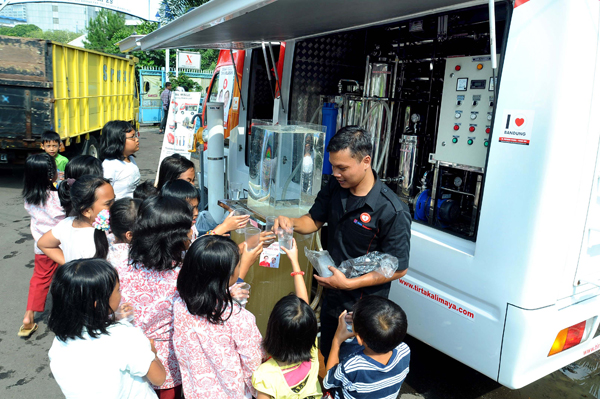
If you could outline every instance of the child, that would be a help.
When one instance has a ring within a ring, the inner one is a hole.
[[[181,394],[181,376],[173,348],[173,303],[176,292],[176,283],[184,253],[190,245],[192,218],[192,210],[185,201],[175,198],[153,197],[143,201],[139,208],[137,221],[133,229],[129,255],[130,261],[118,269],[121,282],[121,289],[124,301],[132,304],[135,310],[135,325],[140,327],[147,337],[156,340],[157,353],[167,372],[166,380],[163,384],[155,386],[159,397],[179,398]]]
[[[192,231],[193,229],[192,242],[194,242],[198,237],[198,231],[196,227],[196,220],[199,213],[198,208],[200,198],[198,190],[190,183],[184,180],[179,179],[170,181],[164,184],[161,190],[161,196],[173,197],[185,200],[192,207],[193,213],[193,220]],[[221,235],[226,234],[235,229],[242,228],[248,223],[249,215],[235,216],[234,217],[232,212],[224,221],[224,222],[213,229],[211,233]]]
[[[110,209],[110,224],[112,232],[115,237],[115,241],[109,245],[107,260],[118,270],[125,268],[129,260],[129,254],[130,244],[132,237],[132,232],[135,225],[139,208],[142,201],[138,199],[123,198],[114,202]]]
[[[153,343],[146,338],[140,330],[127,323],[115,321],[115,314],[120,302],[119,281],[117,273],[104,259],[79,259],[67,263],[57,270],[51,289],[53,304],[47,325],[56,335],[49,353],[51,371],[56,381],[67,398],[156,398],[156,396],[147,380],[154,384],[161,384],[165,378],[165,369],[157,358]]]
[[[65,157],[59,154],[61,143],[60,135],[54,131],[48,130],[43,132],[41,139],[42,143],[41,148],[49,155],[54,158],[58,172],[61,174],[65,171],[65,168],[69,160]]]
[[[70,160],[65,167],[64,176],[64,180],[58,187],[58,196],[67,216],[71,216],[70,188],[74,182],[82,176],[89,175],[103,177],[102,163],[96,158],[89,155],[79,155]]]
[[[34,239],[34,271],[30,283],[26,310],[23,321],[23,325],[19,328],[18,336],[29,337],[39,328],[34,321],[34,312],[44,312],[46,300],[52,277],[58,264],[49,258],[36,246],[40,237],[65,218],[65,213],[60,203],[57,192],[53,184],[57,177],[57,169],[54,158],[48,154],[43,153],[29,156],[26,161],[22,194],[25,202],[25,207],[31,218],[31,232]]]
[[[142,183],[138,185],[135,189],[133,193],[133,198],[138,199],[144,200],[150,197],[159,195],[159,191],[154,185],[152,181],[147,180]]]
[[[327,374],[323,382],[324,388],[332,391],[336,398],[352,397],[357,398],[393,398],[397,397],[403,382],[409,370],[410,350],[408,346],[402,342],[407,332],[407,320],[404,311],[395,303],[385,298],[377,296],[368,296],[361,299],[355,304],[352,319],[354,333],[348,331],[345,319],[346,310],[339,316],[337,330],[334,337],[331,350],[327,364]],[[341,343],[356,334],[356,341],[365,348],[354,352],[339,363],[339,351]]]
[[[281,248],[287,253],[292,264],[292,276],[294,280],[296,295],[289,295],[278,301],[270,315],[262,348],[272,357],[253,373],[252,383],[258,394],[257,399],[282,398],[290,399],[303,398],[322,398],[322,392],[318,379],[319,366],[317,338],[318,329],[316,316],[308,303],[308,296],[303,273],[300,269],[298,258],[298,250],[294,239],[292,249]]]
[[[158,176],[157,189],[161,190],[165,183],[172,180],[182,179],[192,184],[195,182],[195,168],[193,162],[178,154],[174,154],[163,159],[160,165]]]
[[[108,241],[105,233],[109,228],[105,215],[114,201],[114,192],[108,180],[97,176],[85,175],[73,182],[69,179],[64,183],[69,185],[69,206],[75,216],[68,217],[60,222],[53,228],[42,236],[38,242],[38,246],[46,256],[61,265],[74,259],[89,258],[106,258],[108,250]]]
[[[251,384],[251,375],[259,366],[263,357],[261,346],[261,336],[256,325],[254,316],[232,299],[228,288],[235,283],[239,275],[244,274],[261,252],[256,250],[249,252],[245,249],[240,259],[239,247],[229,238],[216,235],[200,237],[190,248],[186,256],[177,281],[178,296],[174,305],[175,321],[173,341],[175,352],[180,366],[183,379],[184,395],[186,399],[225,398],[250,398],[256,394]]]
[[[134,159],[134,155],[139,149],[139,135],[128,122],[116,120],[108,122],[102,129],[103,138],[102,147],[102,156],[103,160],[102,164],[104,171],[104,177],[110,180],[115,192],[116,199],[127,197],[132,198],[135,189],[139,183],[140,179],[140,173]]]

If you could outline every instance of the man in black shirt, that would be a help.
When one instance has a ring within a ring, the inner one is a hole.
[[[375,171],[371,167],[371,158],[372,146],[370,136],[363,130],[356,127],[341,128],[330,141],[327,148],[335,179],[330,179],[328,185],[321,190],[308,214],[298,218],[278,217],[274,228],[293,226],[295,231],[304,235],[318,231],[326,222],[328,226],[328,250],[336,265],[340,265],[342,261],[359,257],[374,251],[387,253],[398,258],[399,268],[390,279],[376,272],[372,272],[356,278],[348,279],[337,269],[330,267],[333,276],[326,278],[315,276],[320,285],[326,287],[321,313],[321,352],[327,361],[333,337],[337,328],[338,316],[345,310],[351,311],[354,304],[363,296],[376,295],[388,298],[391,282],[404,276],[408,268],[411,216],[407,206],[384,184],[380,181]]]

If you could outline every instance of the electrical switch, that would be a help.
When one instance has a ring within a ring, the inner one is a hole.
[[[460,125],[456,124],[454,126],[454,130],[457,131],[458,131],[460,127],[458,126]]]
[[[460,118],[462,113],[460,112],[456,112],[455,114],[455,118],[458,119]]]
[[[477,106],[478,105],[478,101],[474,100],[472,103],[473,106]]]
[[[473,143],[473,139],[468,139],[467,143],[468,145],[472,145]]]
[[[488,113],[487,118],[488,121],[491,121],[492,119],[492,114],[490,113]]]
[[[475,130],[475,126],[470,126],[469,129],[470,132],[474,132]]]
[[[491,131],[491,130],[488,126],[485,131],[485,133],[489,134]]]
[[[472,112],[470,116],[471,121],[472,120],[475,120],[477,117],[477,113],[473,112]]]
[[[458,138],[457,137],[453,137],[452,142],[453,143],[457,143],[458,142]]]

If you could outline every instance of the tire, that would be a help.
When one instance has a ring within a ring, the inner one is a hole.
[[[98,141],[95,136],[90,136],[90,137],[85,143],[83,148],[82,155],[90,155],[96,158],[99,158],[100,148]]]

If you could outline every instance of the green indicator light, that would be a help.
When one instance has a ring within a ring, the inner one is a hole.
[[[452,143],[457,143],[458,141],[458,140],[455,136],[452,140]]]
[[[473,140],[471,139],[470,138],[467,142],[468,145],[472,145],[473,144]]]
[[[484,146],[487,147],[489,146],[489,142],[488,141],[484,141]]]

